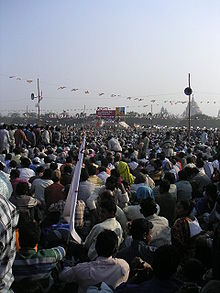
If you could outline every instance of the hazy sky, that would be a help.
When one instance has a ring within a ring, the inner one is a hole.
[[[53,110],[58,111],[64,110],[77,111],[85,105],[89,112],[97,106],[128,106],[127,111],[150,112],[150,100],[156,100],[153,106],[153,112],[158,112],[163,105],[173,113],[181,113],[186,105],[164,104],[164,100],[183,101],[188,99],[182,92],[187,85],[188,72],[191,72],[191,82],[196,100],[204,113],[216,116],[220,106],[220,0],[212,0],[88,0],[0,0],[0,112],[19,110],[24,111],[28,105],[29,110],[36,111],[35,102],[30,99],[31,92],[36,93],[36,79],[40,78],[41,87],[44,97],[41,104],[43,111]],[[10,79],[13,75],[23,78],[22,80]],[[71,88],[79,88],[77,92],[71,92]],[[135,97],[145,99],[142,101],[134,100]],[[26,82],[27,79],[34,79],[33,83]],[[56,90],[61,86],[67,86],[62,90]],[[132,101],[125,98],[129,96],[133,97]],[[85,95],[84,90],[89,90],[89,94]],[[121,96],[110,97],[113,93]],[[102,97],[97,94],[103,92]]]

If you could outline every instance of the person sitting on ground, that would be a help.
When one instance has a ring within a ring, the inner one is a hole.
[[[103,185],[102,180],[96,175],[97,171],[96,165],[95,167],[93,164],[89,164],[88,168],[87,169],[89,176],[88,181],[93,184],[97,186],[97,187]]]
[[[94,260],[97,256],[96,250],[95,249],[95,245],[97,237],[99,233],[106,229],[114,231],[117,234],[118,238],[118,245],[119,247],[123,240],[122,234],[123,236],[123,231],[120,224],[119,223],[116,219],[115,217],[117,208],[116,205],[114,197],[110,198],[109,196],[108,198],[104,199],[101,200],[100,205],[101,222],[95,225],[92,229],[87,237],[86,237],[84,245],[88,250],[88,257],[92,260]]]
[[[31,163],[30,159],[26,157],[22,157],[21,160],[21,166],[18,170],[20,171],[20,173],[19,177],[23,179],[29,180],[31,177],[35,176],[35,172],[31,169],[29,167]]]
[[[176,247],[179,252],[181,256],[181,260],[184,262],[187,258],[196,256],[195,255],[195,249],[196,239],[198,235],[202,232],[202,228],[201,228],[197,219],[192,214],[192,213],[194,206],[193,202],[185,201],[181,201],[177,203],[176,210],[177,219],[171,229],[171,234],[172,244]]]
[[[153,261],[152,265],[153,273],[153,277],[149,280],[147,280],[138,284],[132,283],[129,282],[121,285],[116,289],[115,293],[134,293],[138,292],[145,293],[145,292],[150,293],[161,293],[176,292],[181,286],[183,283],[176,278],[176,274],[179,263],[179,257],[176,250],[173,246],[169,245],[165,245],[158,248],[154,253]],[[149,266],[146,267],[149,269]]]
[[[170,189],[170,182],[167,180],[165,179],[161,181],[159,189],[159,195],[155,196],[155,200],[156,202],[160,207],[160,211],[159,215],[164,217],[169,220],[169,224],[171,227],[174,221],[175,217],[175,215],[176,199],[171,195],[169,191]]]
[[[59,276],[60,280],[70,283],[73,282],[77,283],[79,285],[78,290],[79,293],[86,292],[87,288],[92,285],[95,285],[101,282],[104,282],[108,285],[114,289],[122,283],[128,281],[129,271],[129,267],[128,263],[124,260],[119,258],[114,258],[112,257],[116,252],[118,245],[118,238],[114,231],[108,230],[104,230],[98,234],[96,241],[95,248],[98,257],[94,260],[90,262],[79,263],[75,266],[71,267],[67,267],[61,272]]]
[[[129,221],[136,220],[134,219],[144,218],[143,214],[140,211],[140,205],[141,201],[146,199],[146,198],[150,197],[154,199],[154,196],[153,191],[150,187],[146,186],[142,186],[140,187],[139,187],[135,195],[134,196],[134,200],[132,204],[124,208],[123,210],[128,220]]]
[[[22,223],[23,219],[27,217],[32,219],[32,220],[36,219],[37,220],[41,220],[36,218],[35,207],[40,206],[41,204],[41,202],[37,199],[30,196],[30,191],[29,186],[27,182],[19,182],[16,187],[15,193],[10,199],[11,202],[16,206],[18,211],[19,211],[19,223]]]
[[[130,246],[122,249],[117,252],[116,257],[121,258],[127,261],[131,268],[132,261],[133,261],[135,257],[139,257],[144,261],[145,261],[150,264],[152,264],[153,254],[156,248],[150,245],[152,238],[152,230],[153,226],[151,222],[144,218],[140,219],[137,219],[132,221],[129,231],[129,233],[132,237],[132,241]]]
[[[63,169],[63,171],[61,175],[60,183],[64,186],[69,185],[67,184],[71,184],[72,178],[72,167],[69,165],[65,165]]]
[[[56,203],[61,200],[64,201],[65,201],[66,197],[66,195],[64,191],[64,187],[60,182],[61,177],[61,173],[59,170],[55,170],[52,174],[52,179],[54,183],[45,188],[44,193],[45,201],[46,205],[46,209],[48,209],[49,208],[51,204]]]
[[[13,288],[16,293],[43,292],[48,292],[52,287],[54,283],[53,275],[52,273],[58,263],[64,258],[65,254],[64,248],[60,246],[49,249],[45,249],[37,250],[37,246],[40,240],[41,230],[38,224],[33,221],[28,220],[23,222],[19,229],[19,241],[20,249],[16,256],[13,266],[13,274],[15,278],[15,282],[13,284]]]
[[[78,193],[78,198],[79,200],[83,200],[86,203],[88,199],[91,195],[93,192],[97,187],[96,185],[88,181],[89,175],[86,168],[82,168],[80,178]]]
[[[187,171],[186,173],[185,169],[184,169],[178,173],[179,179],[175,184],[176,184],[177,190],[177,201],[186,200],[191,200],[192,198],[192,186],[188,180],[187,175]]]
[[[145,218],[153,224],[151,245],[157,247],[159,247],[166,244],[171,244],[171,233],[168,221],[165,217],[158,216],[157,213],[157,205],[154,199],[150,197],[149,197],[145,199],[140,204],[141,208],[140,212],[142,213]]]
[[[53,182],[51,178],[52,176],[52,170],[50,169],[45,169],[44,172],[43,176],[34,180],[31,186],[31,191],[35,198],[39,199],[41,201],[43,208],[45,205],[45,201],[44,192],[45,188],[52,184],[53,184]]]

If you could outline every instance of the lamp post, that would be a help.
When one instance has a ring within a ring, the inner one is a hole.
[[[42,90],[40,93],[40,82],[38,77],[37,82],[37,90],[38,94],[36,97],[33,92],[31,95],[31,99],[34,100],[35,98],[38,99],[37,105],[38,111],[38,125],[39,127],[41,123],[40,119],[41,115],[41,112],[40,103],[43,98],[42,95]]]
[[[191,87],[190,72],[188,75],[188,86],[189,87],[185,88],[184,93],[189,96],[188,109],[188,142],[190,142],[191,128],[191,97],[192,91]]]

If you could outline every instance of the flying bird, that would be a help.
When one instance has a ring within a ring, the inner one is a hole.
[[[15,76],[9,76],[10,79],[17,77]]]
[[[26,80],[26,82],[31,83],[34,81],[32,80]]]
[[[152,100],[149,102],[154,103],[156,102],[156,100]]]
[[[72,91],[77,91],[78,89],[77,88],[73,88],[73,89],[70,90]]]
[[[99,93],[99,97],[100,96],[104,95],[103,91],[102,93]]]
[[[111,97],[116,97],[116,94],[111,94]]]
[[[138,100],[138,98],[134,98],[134,100]]]
[[[85,94],[89,94],[89,91],[87,90],[86,89]]]
[[[60,87],[56,89],[58,90],[62,90],[66,88],[66,86],[60,86]]]
[[[131,97],[127,97],[128,101],[129,100],[133,99]]]
[[[143,98],[139,98],[139,101],[143,101],[144,99]]]

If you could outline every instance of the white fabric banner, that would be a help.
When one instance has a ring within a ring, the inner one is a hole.
[[[79,243],[83,242],[82,241],[80,237],[75,230],[75,212],[77,201],[79,183],[83,161],[84,154],[85,148],[85,143],[86,139],[84,135],[80,149],[76,166],[73,177],[68,194],[65,205],[63,215],[64,219],[68,222],[69,222],[70,228],[70,233],[73,239],[77,241]]]

